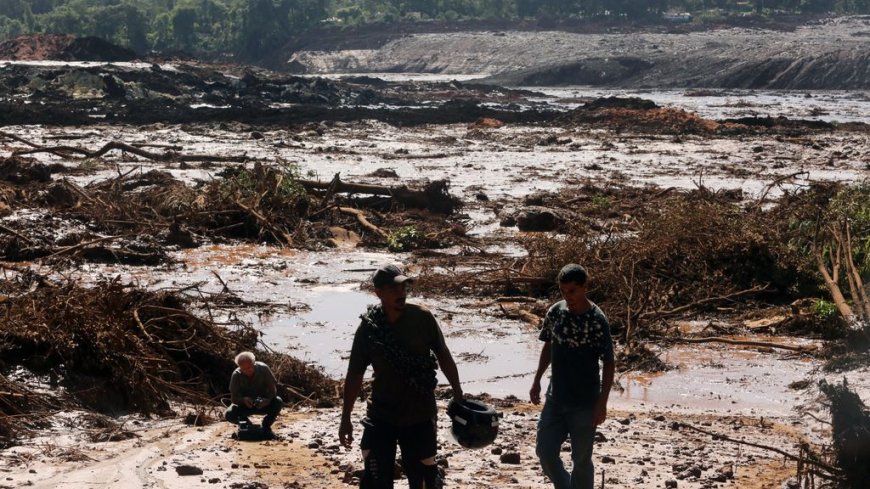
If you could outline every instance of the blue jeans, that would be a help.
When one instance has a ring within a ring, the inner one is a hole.
[[[553,483],[555,489],[593,489],[594,479],[594,466],[592,462],[592,454],[595,429],[592,409],[570,407],[559,404],[547,397],[538,422],[536,452],[544,472]],[[560,456],[562,443],[570,436],[573,466],[572,473],[568,473]]]

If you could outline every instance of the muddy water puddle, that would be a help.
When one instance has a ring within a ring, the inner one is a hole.
[[[352,339],[366,306],[377,301],[373,294],[362,287],[373,269],[385,261],[403,261],[404,256],[379,253],[306,252],[251,245],[227,246],[212,246],[180,254],[186,265],[163,269],[86,265],[77,273],[84,282],[107,274],[138,282],[150,288],[199,286],[200,290],[217,293],[225,286],[244,299],[274,304],[265,314],[242,313],[242,318],[251,321],[263,332],[262,342],[279,351],[286,351],[303,360],[319,366],[330,376],[341,379],[345,372]],[[640,405],[681,408],[694,412],[708,410],[752,411],[764,415],[787,415],[803,393],[789,389],[788,384],[808,378],[819,363],[779,352],[762,352],[755,348],[726,345],[683,345],[660,350],[661,359],[676,368],[660,374],[626,373],[617,378],[623,390],[612,392],[615,407],[634,408]],[[425,305],[437,316],[458,366],[465,390],[470,393],[486,393],[499,397],[513,395],[526,400],[541,346],[534,328],[522,322],[504,319],[496,306],[414,296],[412,291],[409,301]],[[768,336],[739,338],[799,344],[806,342]],[[440,382],[446,385],[446,379],[439,373]]]
[[[662,373],[652,374],[629,372],[619,378],[623,391],[612,393],[616,405],[644,403],[663,406],[675,405],[683,407],[721,411],[744,411],[748,409],[759,415],[789,415],[803,397],[803,392],[788,388],[790,384],[808,378],[818,366],[817,362],[781,352],[761,352],[756,349],[731,346],[697,345],[680,345],[660,351],[660,359],[675,368]],[[756,341],[775,340],[788,343],[789,338],[765,337],[751,337]]]

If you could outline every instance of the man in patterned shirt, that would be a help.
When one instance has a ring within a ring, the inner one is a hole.
[[[601,309],[586,298],[588,275],[582,266],[568,263],[557,276],[563,300],[551,306],[542,323],[539,339],[544,342],[537,371],[530,392],[531,402],[540,404],[541,379],[547,368],[552,364],[552,372],[544,406],[538,422],[536,451],[544,472],[554,484],[555,489],[593,489],[594,469],[591,457],[595,430],[606,418],[608,397],[612,386],[615,368],[613,348],[608,322]],[[570,435],[573,470],[568,474],[560,457],[561,445]],[[603,376],[599,379],[599,360],[603,361]]]

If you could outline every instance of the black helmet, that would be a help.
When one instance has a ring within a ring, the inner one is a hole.
[[[502,416],[492,408],[481,402],[473,400],[465,400],[461,401],[451,400],[448,406],[447,412],[452,422],[451,435],[458,444],[466,448],[482,448],[493,442],[498,432],[498,419]]]

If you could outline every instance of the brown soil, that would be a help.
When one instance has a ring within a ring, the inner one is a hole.
[[[104,61],[111,62],[130,61],[136,58],[136,54],[129,50],[94,37],[78,38],[71,35],[47,34],[35,34],[15,38],[0,42],[0,60],[39,61],[50,60],[73,61]]]

